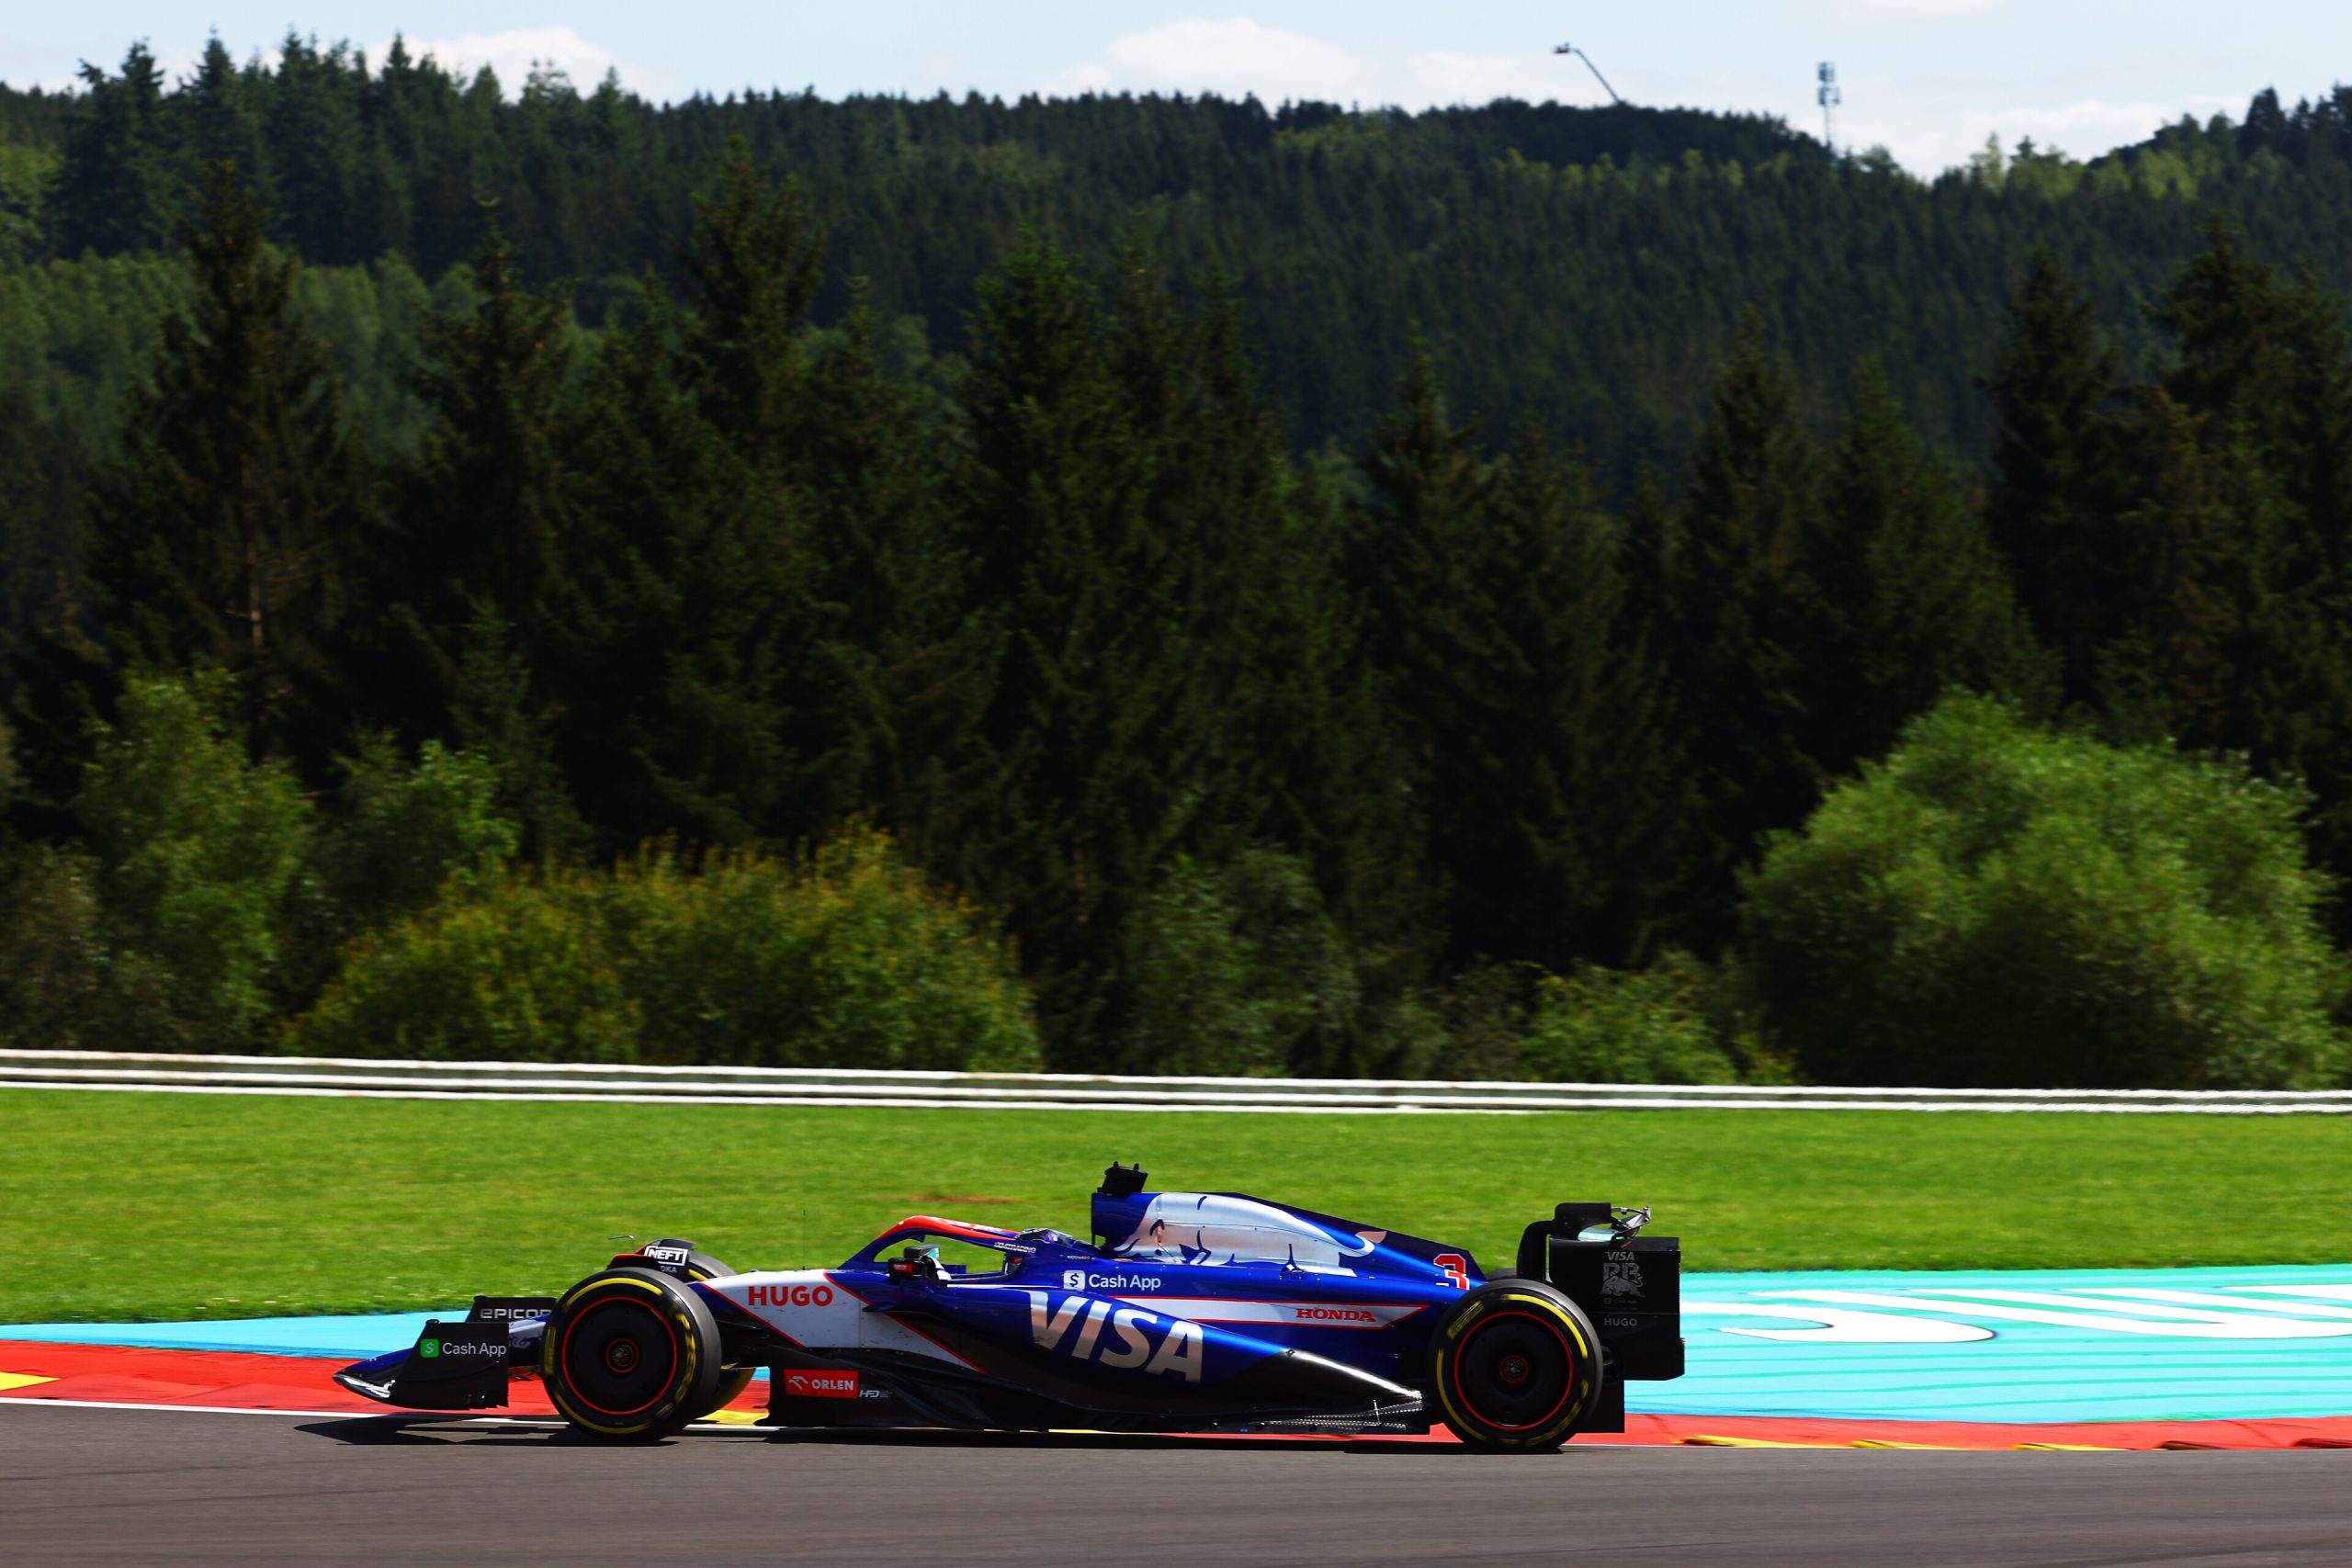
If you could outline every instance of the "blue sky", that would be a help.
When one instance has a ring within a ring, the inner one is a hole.
[[[1815,65],[1835,60],[1846,92],[1838,140],[1858,146],[1886,144],[1909,166],[1928,173],[1960,161],[1995,131],[2092,155],[2186,114],[2240,113],[2253,92],[2275,85],[2290,102],[2352,79],[2352,6],[2342,0],[2267,0],[2244,7],[2175,0],[1687,0],[1635,6],[1506,2],[1455,7],[1387,0],[1227,0],[1223,6],[1061,0],[908,0],[865,5],[719,0],[675,8],[615,0],[104,0],[87,9],[26,5],[0,18],[0,78],[17,85],[67,81],[81,59],[111,63],[142,36],[170,65],[185,68],[211,27],[241,55],[273,44],[288,28],[377,50],[398,30],[450,62],[492,63],[512,88],[533,60],[551,61],[586,85],[613,66],[636,89],[662,98],[747,86],[897,92],[1074,93],[1091,88],[1238,93],[1418,106],[1510,96],[1594,103],[1601,92],[1579,64],[1549,52],[1561,40],[1581,45],[1631,100],[1767,111],[1815,129]]]

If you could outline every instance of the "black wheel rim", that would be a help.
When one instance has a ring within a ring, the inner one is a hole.
[[[677,1330],[651,1301],[615,1293],[588,1303],[567,1324],[558,1359],[565,1385],[577,1400],[597,1415],[618,1419],[639,1416],[656,1405],[670,1389],[679,1363]]]
[[[1542,1426],[1561,1415],[1574,1391],[1577,1360],[1563,1330],[1547,1317],[1530,1311],[1509,1311],[1493,1314],[1474,1325],[1453,1356],[1453,1394],[1466,1412],[1482,1423],[1499,1431],[1526,1431]]]

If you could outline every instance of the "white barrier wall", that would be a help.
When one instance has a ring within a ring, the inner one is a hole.
[[[1565,1111],[1677,1109],[2147,1113],[2261,1115],[2352,1113],[2352,1092],[1912,1089],[1301,1079],[551,1063],[461,1062],[0,1050],[0,1088],[413,1099],[1151,1111],[1204,1111],[1317,1114],[1522,1114]]]

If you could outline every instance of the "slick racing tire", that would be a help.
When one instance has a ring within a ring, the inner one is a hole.
[[[1597,1335],[1587,1315],[1568,1298],[1541,1280],[1509,1277],[1482,1285],[1448,1306],[1432,1331],[1424,1384],[1447,1426],[1465,1445],[1496,1451],[1553,1449],[1570,1437],[1599,1401],[1603,1371]]]
[[[587,1278],[561,1297],[542,1338],[542,1383],[560,1415],[582,1432],[610,1442],[652,1441],[674,1433],[718,1404],[720,1336],[708,1308],[684,1282],[659,1270],[620,1267]]]
[[[696,1414],[698,1419],[728,1406],[747,1389],[758,1371],[756,1367],[722,1368],[711,1406]],[[732,1275],[737,1271],[719,1259],[698,1251],[690,1254],[685,1269],[685,1277],[691,1280],[703,1280]]]

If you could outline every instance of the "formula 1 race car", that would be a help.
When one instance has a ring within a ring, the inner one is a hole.
[[[510,1377],[538,1377],[559,1412],[582,1433],[614,1441],[654,1440],[726,1405],[767,1369],[770,1426],[1169,1432],[1419,1433],[1439,1419],[1465,1443],[1491,1450],[1550,1449],[1577,1433],[1623,1430],[1623,1382],[1679,1377],[1679,1242],[1638,1234],[1648,1212],[1567,1202],[1524,1230],[1513,1274],[1488,1278],[1466,1250],[1241,1195],[1146,1191],[1143,1170],[1113,1165],[1092,1199],[1092,1245],[1047,1228],[1020,1231],[922,1215],[901,1220],[835,1269],[740,1273],[675,1239],[623,1255],[558,1298],[480,1298],[462,1322],[429,1322],[413,1347],[356,1363],[335,1374],[342,1386],[388,1404],[440,1412],[504,1405]]]

